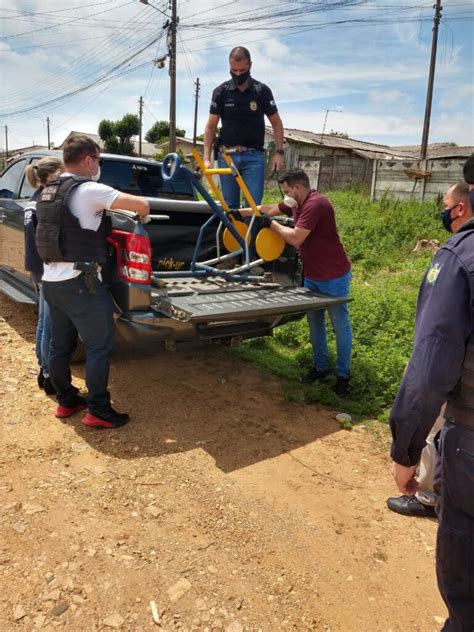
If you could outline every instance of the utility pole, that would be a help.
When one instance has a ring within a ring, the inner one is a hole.
[[[140,157],[142,157],[142,127],[143,105],[143,97],[140,97],[139,100],[139,152],[138,152]]]
[[[5,160],[8,160],[8,127],[9,126],[5,125]]]
[[[50,148],[50,120],[48,116],[46,120],[47,124],[47,141],[48,151]]]
[[[169,62],[170,90],[169,139],[169,152],[176,152],[176,40],[177,26],[179,22],[177,15],[177,0],[169,0],[169,8],[171,11],[171,17],[161,9],[150,3],[150,0],[138,0],[143,4],[151,7],[165,16],[167,20],[162,29],[167,29],[167,39]],[[154,60],[159,68],[163,67],[165,57]]]
[[[423,131],[420,155],[420,160],[426,160],[430,124],[433,90],[435,71],[437,48],[438,32],[442,9],[441,0],[436,0],[434,22],[432,40],[431,56],[428,83],[427,92]]]
[[[195,83],[196,88],[195,93],[195,99],[194,120],[193,143],[193,147],[197,146],[196,145],[197,129],[198,103],[200,91],[200,81],[198,77]]]
[[[177,16],[177,0],[170,0],[171,6],[171,20],[168,27],[169,49],[170,64],[169,65],[170,87],[170,107],[169,124],[170,128],[169,143],[169,152],[176,152],[176,35],[178,19]]]

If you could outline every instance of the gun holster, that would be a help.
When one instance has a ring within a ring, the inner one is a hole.
[[[74,269],[81,271],[81,275],[83,278],[85,286],[89,293],[95,294],[96,290],[96,282],[98,279],[98,264],[94,262],[74,262]]]

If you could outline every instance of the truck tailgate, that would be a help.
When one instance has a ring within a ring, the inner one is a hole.
[[[255,320],[272,318],[285,315],[305,313],[312,310],[325,308],[331,305],[347,302],[347,298],[332,298],[321,296],[302,287],[283,287],[277,284],[263,284],[259,285],[224,282],[217,280],[185,284],[181,282],[166,287],[155,295],[152,306],[155,311],[159,311],[174,319],[186,322],[203,323],[226,321]]]

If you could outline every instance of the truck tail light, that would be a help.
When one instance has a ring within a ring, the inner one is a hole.
[[[112,236],[107,239],[114,247],[116,252],[118,269],[118,274],[124,281],[136,283],[149,284],[151,277],[151,251],[150,242],[148,237],[119,230],[112,230]]]

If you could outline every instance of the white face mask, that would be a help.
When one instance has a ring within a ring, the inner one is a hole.
[[[95,182],[97,182],[100,178],[101,174],[101,170],[100,166],[98,166],[98,170],[96,174],[92,175],[91,175],[90,179]]]
[[[289,196],[285,195],[284,198],[284,204],[290,208],[295,208],[298,206],[298,202],[293,198]]]

